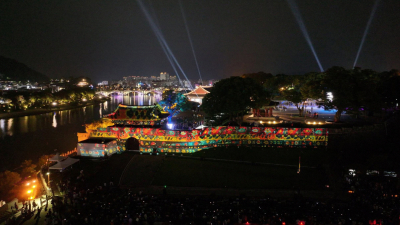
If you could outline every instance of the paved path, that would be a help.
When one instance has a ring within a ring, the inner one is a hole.
[[[40,202],[40,198],[35,199],[32,201],[35,201],[39,208],[41,207],[40,217],[36,218],[35,217],[38,211],[39,210],[36,210],[28,216],[24,218],[21,215],[21,211],[20,211],[15,214],[14,213],[14,217],[18,218],[19,224],[29,225],[40,224],[45,224],[45,217],[48,212],[48,210],[52,208],[52,206],[49,199],[48,203],[47,208],[46,210],[46,203],[45,196],[41,196],[43,205],[41,206]],[[22,203],[18,203],[18,207],[21,208],[22,208]],[[0,223],[0,225],[4,225],[6,223],[4,222],[2,223]]]
[[[299,113],[298,109],[294,106],[286,106],[285,105],[286,109],[278,110],[274,110],[273,112],[273,116],[278,116],[282,119],[286,121],[295,122],[303,122],[307,119],[311,119],[313,117],[311,117],[306,113],[307,111],[311,111],[311,116],[314,112],[318,113],[318,119],[320,119],[328,121],[333,121],[335,116],[336,110],[325,110],[322,108],[315,107],[311,107],[309,106],[304,108],[305,113],[308,115],[300,117],[299,118]],[[341,117],[342,122],[343,121],[350,121],[354,119],[349,115],[343,113]]]

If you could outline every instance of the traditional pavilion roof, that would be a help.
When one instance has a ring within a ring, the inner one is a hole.
[[[260,108],[261,109],[272,108],[280,104],[278,103],[280,102],[270,101],[268,105],[265,105]]]
[[[186,94],[183,95],[189,95],[193,96],[193,95],[205,97],[203,96],[209,93],[210,93],[210,89],[213,87],[210,86],[200,86],[198,87],[194,90]]]
[[[105,116],[105,118],[111,119],[113,122],[117,124],[124,123],[124,121],[143,121],[147,122],[152,121],[159,121],[164,118],[168,117],[169,113],[165,111],[163,111],[162,107],[158,105],[146,106],[140,106],[124,105],[120,104],[116,110],[112,113]]]

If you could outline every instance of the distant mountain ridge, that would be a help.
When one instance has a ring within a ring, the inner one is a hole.
[[[45,82],[49,81],[49,77],[30,68],[24,64],[12,59],[1,56],[0,57],[0,80],[20,81],[25,82],[29,80],[31,82]]]

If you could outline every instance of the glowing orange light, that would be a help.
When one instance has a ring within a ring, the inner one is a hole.
[[[27,183],[26,186],[29,186],[30,184],[31,183]]]
[[[28,190],[27,192],[29,195],[32,191],[33,190]]]
[[[31,186],[34,188],[36,188],[36,185]]]

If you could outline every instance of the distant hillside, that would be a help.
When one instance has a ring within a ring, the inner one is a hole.
[[[29,80],[31,82],[42,82],[49,81],[49,78],[45,75],[38,72],[30,68],[24,64],[12,59],[1,56],[0,57],[0,80],[5,80],[20,81],[25,82]]]

